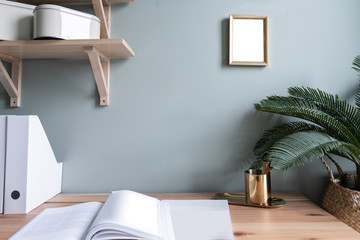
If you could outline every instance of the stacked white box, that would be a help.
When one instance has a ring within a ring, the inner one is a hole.
[[[55,5],[49,4],[44,4],[36,7],[34,11],[34,39],[49,38],[68,39],[100,39],[100,20],[96,16],[71,9]]]
[[[35,6],[27,4],[18,3],[10,1],[0,0],[0,20],[1,24],[0,33],[0,40],[28,40],[32,39],[33,12]]]

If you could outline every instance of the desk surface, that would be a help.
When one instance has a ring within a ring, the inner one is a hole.
[[[275,240],[284,239],[288,240],[295,239],[307,240],[334,239],[332,240],[360,239],[360,234],[337,219],[298,193],[278,193],[273,195],[284,199],[287,203],[283,207],[271,209],[248,207],[234,205],[230,205],[230,210],[235,240],[242,239],[277,239]],[[47,208],[66,206],[89,201],[97,201],[104,202],[108,196],[107,194],[59,194],[34,210],[27,214],[13,215],[8,215],[0,214],[0,239],[7,239],[25,224],[43,210]],[[147,194],[160,199],[210,199],[215,193],[158,193],[156,194]]]

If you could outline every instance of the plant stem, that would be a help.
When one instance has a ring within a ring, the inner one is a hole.
[[[354,161],[356,168],[355,184],[354,189],[355,190],[356,190],[360,191],[360,165],[358,161],[355,161],[356,160],[352,157]]]
[[[340,176],[342,178],[344,174],[341,167],[340,166],[329,154],[325,154],[334,164],[335,165]]]
[[[334,183],[335,179],[332,172],[330,168],[327,164],[323,156],[321,156],[319,157],[321,161],[324,165],[326,169],[327,170],[331,180],[332,181],[333,181]]]

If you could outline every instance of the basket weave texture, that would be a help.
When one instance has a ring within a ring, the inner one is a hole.
[[[356,174],[354,173],[349,173],[343,174],[343,172],[338,170],[340,175],[340,179],[335,179],[331,170],[325,162],[323,162],[328,171],[330,178],[330,183],[325,193],[322,203],[322,207],[331,214],[351,227],[360,233],[360,191],[352,190],[350,188],[354,187]]]

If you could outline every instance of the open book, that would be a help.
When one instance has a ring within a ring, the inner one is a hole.
[[[120,190],[112,193],[104,204],[97,202],[89,202],[65,207],[55,208],[48,208],[42,212],[10,238],[10,240],[61,240],[94,240],[117,239],[177,240],[188,240],[195,239],[199,240],[224,239],[233,239],[228,205],[226,200],[160,200],[138,193],[126,190]]]

